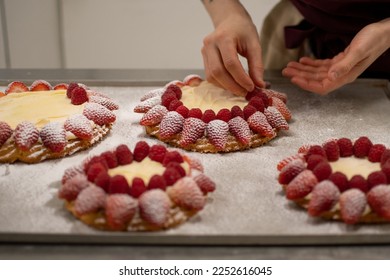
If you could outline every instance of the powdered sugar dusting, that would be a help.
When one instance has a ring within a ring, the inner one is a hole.
[[[157,225],[163,225],[167,220],[169,216],[169,212],[171,204],[171,202],[167,194],[163,191],[159,189],[153,189],[142,194],[139,198],[139,204],[141,216],[142,218],[151,223]]]

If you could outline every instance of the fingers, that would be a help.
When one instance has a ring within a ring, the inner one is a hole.
[[[330,92],[337,88],[333,82],[328,79],[320,80],[313,80],[307,79],[300,77],[292,77],[291,82],[295,84],[301,88],[308,91],[316,93],[320,95],[326,95]]]
[[[262,59],[262,51],[260,45],[261,44],[255,42],[248,51],[247,55],[248,65],[249,75],[257,86],[263,88],[265,87],[265,83],[263,77],[264,73],[264,69]]]
[[[339,55],[337,60],[335,60],[335,63],[330,67],[329,72],[329,79],[333,80],[334,81],[347,75],[357,68],[357,67],[360,62],[362,57],[364,57],[363,55],[359,55],[353,52],[349,51],[351,49],[347,48],[343,55]]]

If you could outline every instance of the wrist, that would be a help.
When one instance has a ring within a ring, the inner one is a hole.
[[[231,16],[250,17],[246,10],[241,3],[237,0],[201,0],[210,16],[213,23],[214,27],[216,27],[222,22]]]

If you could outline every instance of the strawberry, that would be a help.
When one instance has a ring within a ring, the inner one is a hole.
[[[214,111],[211,109],[206,109],[202,117],[202,121],[206,123],[208,123],[216,119],[216,115]]]
[[[224,108],[220,110],[219,111],[216,116],[216,120],[217,119],[227,122],[231,119],[231,113],[229,109]]]
[[[282,115],[275,107],[271,106],[267,107],[269,108],[264,109],[264,115],[266,116],[267,120],[272,127],[277,129],[284,130],[288,130],[289,128],[289,126],[287,122]]]
[[[160,189],[152,189],[142,194],[139,198],[138,203],[139,201],[140,216],[146,221],[154,225],[158,226],[162,226],[168,221],[170,208],[171,208],[171,202],[166,192]]]
[[[116,157],[117,157],[118,165],[124,165],[131,164],[133,160],[133,155],[129,148],[126,145],[122,144],[117,147],[115,151]]]
[[[368,192],[369,189],[367,181],[363,176],[359,175],[354,175],[349,181],[349,188],[355,188],[360,190],[365,193]]]
[[[161,98],[160,96],[156,96],[143,101],[134,107],[134,112],[139,113],[145,113],[153,107],[157,105],[161,105]]]
[[[108,167],[109,168],[111,169],[117,167],[118,165],[118,161],[116,156],[114,152],[108,151],[104,152],[100,155],[106,160]]]
[[[178,109],[177,107],[175,111],[180,114],[183,118],[187,118],[189,113],[189,109],[186,106],[182,105],[178,107]]]
[[[159,88],[151,90],[143,95],[140,99],[141,102],[154,97],[160,97],[160,99],[163,93],[164,93],[166,89],[164,88]]]
[[[68,179],[61,187],[59,191],[59,198],[64,199],[68,201],[72,201],[76,199],[81,190],[82,190],[90,186],[90,184],[85,175],[79,173]]]
[[[299,199],[304,197],[310,193],[315,185],[319,182],[318,181],[316,177],[311,170],[304,170],[295,177],[286,187],[286,195],[287,199],[292,200]]]
[[[144,141],[138,141],[134,149],[133,156],[134,156],[134,160],[140,162],[146,157],[148,156],[150,148],[148,144]]]
[[[71,103],[74,105],[80,105],[88,101],[88,98],[87,93],[85,89],[81,87],[77,87],[73,89],[71,93]]]
[[[292,161],[297,159],[301,159],[304,160],[304,158],[302,154],[298,154],[290,156],[289,156],[285,158],[278,162],[277,166],[277,170],[280,171],[288,164]]]
[[[249,117],[247,121],[250,128],[255,132],[265,137],[272,137],[272,138],[276,136],[275,132],[272,127],[268,122],[266,116],[262,113],[258,111],[257,111]]]
[[[230,131],[240,143],[244,145],[248,145],[251,139],[251,132],[250,128],[248,124],[243,118],[239,117],[235,117],[228,122]]]
[[[249,104],[250,105],[256,108],[257,111],[264,112],[265,106],[264,108],[264,104],[262,98],[258,96],[254,96],[254,97],[250,99]]]
[[[116,176],[111,177],[108,189],[109,190],[108,193],[112,194],[117,193],[128,194],[130,191],[129,183],[128,182],[124,176],[120,175],[114,175]]]
[[[183,159],[188,163],[192,171],[193,170],[197,170],[203,172],[204,172],[204,169],[202,163],[197,159],[193,157],[191,157],[191,158],[185,155],[183,155]]]
[[[162,163],[167,152],[167,150],[165,146],[161,145],[152,145],[149,151],[149,155],[148,155],[151,160]]]
[[[331,210],[338,201],[339,200],[340,192],[337,186],[333,182],[326,180],[321,182],[314,186],[313,190],[311,193],[311,198],[308,205],[308,211],[309,215],[314,216],[320,216],[324,212]]]
[[[341,138],[337,141],[338,147],[339,145],[340,155],[342,157],[349,157],[353,155],[353,144],[351,140],[347,138]]]
[[[40,132],[40,136],[44,145],[52,151],[52,152],[57,153],[63,151],[67,144],[66,133],[64,128],[60,124],[55,122],[51,122],[44,126]]]
[[[169,105],[168,110],[170,111],[174,111],[179,107],[183,105],[183,102],[182,102],[178,100],[173,100]]]
[[[214,182],[207,176],[203,173],[199,171],[195,170],[192,175],[193,180],[194,180],[202,192],[205,194],[209,193],[214,191],[216,187]]]
[[[186,176],[186,172],[184,168],[182,167],[180,163],[172,161],[173,162],[169,162],[166,166],[167,170],[168,168],[172,168],[176,169],[176,170],[180,175],[182,177]]]
[[[234,118],[238,116],[242,118],[244,118],[244,114],[242,109],[238,106],[236,105],[232,107],[231,110],[231,118]]]
[[[199,75],[197,75],[191,74],[193,75],[189,75],[184,78],[183,81],[184,84],[187,85],[194,87],[199,85],[203,80],[202,79]]]
[[[70,83],[68,86],[67,91],[66,93],[68,98],[71,99],[71,98],[72,94],[71,96],[73,89],[76,89],[74,88],[79,87],[77,83]]]
[[[246,120],[253,114],[257,112],[257,109],[251,105],[246,105],[243,110],[244,118]]]
[[[107,172],[100,172],[96,177],[94,181],[95,185],[99,186],[100,187],[107,193],[109,192],[109,187],[111,178],[108,174]]]
[[[354,142],[353,148],[354,154],[354,155],[359,158],[363,158],[367,156],[371,147],[373,145],[369,138],[368,138],[364,136],[359,138]]]
[[[182,95],[182,91],[180,87],[178,85],[174,84],[168,84],[166,88],[166,91],[169,91],[174,92],[177,98],[177,99],[181,99]]]
[[[167,193],[174,203],[183,208],[189,210],[202,210],[206,202],[205,198],[202,192],[195,181],[189,177],[184,177],[177,181],[174,186],[167,189]]]
[[[380,216],[388,220],[390,220],[390,185],[378,185],[371,189],[367,194],[367,199],[368,203],[372,210]]]
[[[305,164],[302,159],[298,158],[290,162],[285,166],[282,168],[279,174],[278,180],[280,184],[284,185],[288,184],[300,173],[304,170],[306,169]]]
[[[90,182],[94,182],[97,176],[101,173],[107,173],[107,170],[103,163],[99,162],[94,162],[96,163],[91,164],[88,169],[87,172],[87,177]]]
[[[185,119],[183,126],[183,130],[182,132],[181,139],[178,143],[182,146],[186,146],[195,142],[204,135],[204,133],[206,125],[202,120],[195,118],[190,117],[190,118]]]
[[[0,121],[0,147],[10,138],[13,132],[11,128],[6,122],[2,121]]]
[[[316,165],[316,166],[313,170],[313,172],[319,182],[329,178],[329,177],[332,173],[332,171],[331,167],[329,163],[325,161],[323,161]]]
[[[138,198],[140,196],[147,190],[144,182],[141,178],[137,177],[134,177],[132,181],[132,184],[129,193],[132,197]]]
[[[97,211],[105,206],[106,194],[104,190],[102,188],[94,186],[95,185],[91,185],[86,188],[80,191],[80,192],[75,201],[74,206],[75,212],[80,216],[85,214],[92,213]]]
[[[311,154],[307,159],[307,169],[312,170],[320,163],[326,161],[326,158],[321,155],[315,154]]]
[[[367,182],[368,188],[370,189],[374,187],[375,186],[382,184],[387,184],[387,177],[385,173],[381,171],[374,171],[368,175]]]
[[[6,89],[5,88],[5,93],[6,95],[12,93],[24,92],[28,92],[29,90],[27,86],[22,82],[18,81],[14,81],[9,84],[8,85]]]
[[[202,119],[203,114],[201,110],[202,109],[197,108],[194,108],[190,109],[188,114],[188,118],[193,118]]]
[[[358,189],[349,189],[341,194],[339,199],[340,207],[340,211],[341,217],[344,222],[348,224],[354,224],[358,222],[364,211],[366,207],[367,203],[366,195]]]
[[[64,83],[60,83],[56,85],[53,87],[53,90],[67,90],[68,88],[68,84]]]
[[[138,201],[126,194],[113,194],[108,196],[107,195],[106,203],[105,208],[106,206],[105,212],[107,223],[110,228],[114,230],[126,230],[126,228],[129,223],[133,218],[136,212],[138,205]]]
[[[225,121],[219,120],[213,120],[207,124],[206,131],[207,136],[210,142],[211,143],[215,146],[217,150],[222,150],[224,149],[228,139],[229,131],[229,125]]]
[[[292,116],[291,112],[290,111],[284,102],[278,98],[274,97],[272,97],[271,100],[271,105],[277,108],[280,113],[282,114],[286,121],[287,121],[291,120]]]
[[[306,154],[306,158],[307,158],[311,155],[315,154],[323,156],[325,159],[326,157],[326,153],[323,148],[319,145],[311,145],[309,149]]]
[[[116,118],[115,114],[103,106],[99,104],[95,103],[87,103],[83,111],[83,115],[94,122],[95,124],[103,126],[103,125],[113,123],[116,119]]]
[[[175,93],[171,91],[167,91],[162,95],[161,99],[161,103],[163,107],[164,106],[168,109],[169,106],[172,101],[177,100],[178,100]]]
[[[168,112],[167,108],[161,105],[156,105],[143,115],[143,116],[140,121],[140,124],[146,126],[151,126],[160,123],[163,118]]]
[[[64,124],[64,128],[66,131],[70,131],[72,133],[77,137],[84,140],[88,140],[92,139],[93,135],[93,130],[92,126],[90,122],[85,116],[80,114],[81,115],[74,115],[67,119]]]
[[[172,84],[176,85],[181,88],[185,86],[184,82],[178,80],[174,80],[170,82],[165,85],[165,87],[167,87]]]
[[[182,155],[179,152],[175,151],[167,151],[164,156],[162,163],[165,167],[171,162],[175,162],[180,163],[184,162]]]
[[[328,179],[334,183],[338,188],[341,191],[339,192],[343,192],[349,188],[349,184],[348,179],[345,174],[337,171],[337,172],[331,174]]]
[[[101,105],[105,107],[110,110],[110,111],[119,109],[119,105],[114,101],[112,99],[99,96],[96,96],[88,94],[88,101],[91,103],[96,103]]]
[[[169,167],[168,169],[167,167],[163,174],[163,178],[165,179],[167,186],[168,186],[172,185],[182,177],[177,169],[172,167]]]
[[[387,162],[390,160],[390,149],[386,149],[383,153],[381,157],[380,164],[381,162],[381,167],[383,167],[386,163]]]
[[[371,162],[380,162],[383,154],[386,149],[386,148],[384,145],[380,144],[374,144],[370,149],[368,155],[368,160]]]
[[[0,98],[6,96],[6,94],[5,93],[0,91]]]
[[[340,156],[340,151],[339,146],[336,141],[331,141],[324,144],[323,147],[325,151],[328,161],[332,162],[338,160]]]
[[[156,174],[151,177],[148,184],[148,189],[158,189],[165,190],[167,185],[165,180],[163,176],[159,175]]]
[[[37,80],[33,82],[30,87],[30,91],[48,91],[52,89],[52,88],[51,84],[44,80]]]
[[[299,155],[300,154],[307,155],[307,154],[310,149],[312,145],[308,144],[303,144],[305,145],[300,146],[298,150]]]
[[[160,126],[159,133],[161,138],[163,139],[167,139],[181,132],[183,128],[184,121],[184,117],[177,112],[175,111],[170,111],[165,115],[161,121]]]
[[[287,103],[287,95],[284,93],[269,89],[262,89],[262,91],[266,94],[269,99],[276,98],[277,98],[284,102],[285,103]]]

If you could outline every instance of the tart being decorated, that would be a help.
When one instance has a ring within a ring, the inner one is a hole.
[[[115,231],[149,231],[167,229],[182,223],[205,207],[207,194],[215,190],[215,183],[203,173],[203,168],[199,161],[182,154],[177,151],[167,149],[162,145],[154,145],[150,146],[144,141],[139,141],[132,152],[127,145],[119,145],[115,149],[87,159],[79,166],[72,167],[66,170],[62,179],[62,186],[59,192],[59,197],[65,200],[66,208],[76,217],[88,225],[100,229]]]
[[[299,149],[297,154],[286,158],[279,162],[277,168],[280,172],[278,177],[279,183],[283,185],[287,199],[294,201],[308,210],[308,215],[330,219],[341,220],[348,224],[363,223],[390,222],[390,150],[381,144],[373,144],[369,138],[364,136],[359,138],[354,142],[347,138],[333,139],[327,141],[322,145],[304,145]]]
[[[4,95],[0,95],[0,163],[11,163],[17,161],[36,163],[47,159],[60,158],[88,148],[102,139],[110,130],[116,119],[115,115],[112,111],[118,109],[118,105],[104,94],[88,89],[85,85],[76,83],[64,84],[59,84],[53,87],[46,81],[37,80],[28,88],[24,83],[17,81],[10,83],[6,89]]]
[[[260,146],[276,137],[279,130],[289,130],[288,122],[291,118],[291,114],[286,105],[287,98],[285,94],[269,89],[261,89],[257,88],[243,97],[237,96],[230,92],[203,80],[199,76],[191,75],[186,77],[183,81],[172,81],[163,88],[153,90],[147,93],[141,98],[141,102],[133,109],[136,113],[144,113],[139,123],[144,126],[148,134],[173,146],[188,150],[207,153],[228,152],[243,150]]]

